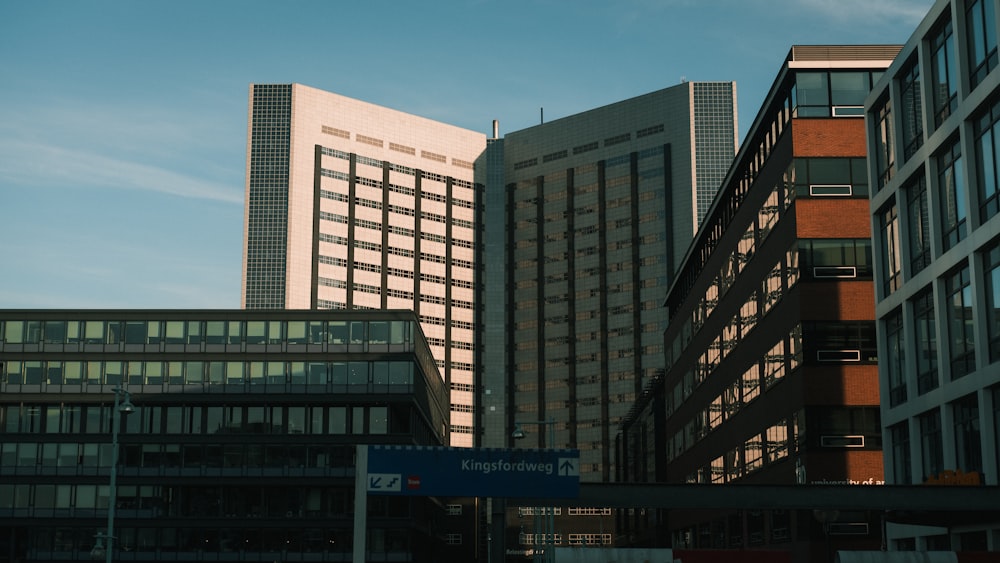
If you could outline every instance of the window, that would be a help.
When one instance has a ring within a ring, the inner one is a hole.
[[[788,456],[789,452],[789,446],[788,425],[786,420],[782,420],[766,429],[765,434],[766,439],[765,446],[767,463],[774,462],[779,460]]]
[[[900,287],[901,281],[899,227],[897,207],[894,200],[888,203],[878,214],[881,230],[883,260],[882,275],[882,292],[885,297]]]
[[[809,361],[822,363],[835,362],[877,362],[875,327],[873,321],[845,322],[803,322],[803,343],[806,350],[806,357]]]
[[[997,64],[997,39],[995,25],[995,9],[993,0],[969,0],[966,11],[967,43],[970,71],[970,87],[974,89]]]
[[[903,318],[901,310],[897,310],[885,317],[886,349],[887,357],[885,363],[889,389],[889,398],[890,406],[895,407],[907,401],[907,392],[905,376],[905,358],[906,358],[904,341]]]
[[[922,270],[930,263],[931,257],[930,238],[928,214],[928,196],[925,177],[920,176],[917,180],[904,188],[907,198],[909,256],[910,262],[911,276]]]
[[[932,288],[928,288],[913,299],[912,303],[916,336],[914,354],[916,363],[917,387],[918,395],[922,395],[939,386],[937,364],[937,342],[935,316],[935,311]]]
[[[957,106],[957,66],[954,57],[954,40],[951,20],[941,23],[930,38],[932,57],[931,65],[932,79],[931,91],[933,92],[933,110],[935,126],[940,126],[942,122],[950,116]]]
[[[923,145],[923,125],[920,68],[915,59],[908,63],[908,67],[900,73],[900,103],[902,115],[902,139],[904,158],[908,159]]]
[[[834,116],[856,116],[863,115],[864,101],[870,90],[870,74],[866,72],[831,72],[829,75],[831,103]]]
[[[952,403],[952,407],[954,427],[955,449],[955,468],[964,472],[982,472],[983,468],[981,446],[978,401],[977,395],[974,393]]]
[[[795,90],[793,94],[797,117],[825,117],[830,115],[830,102],[828,86],[828,72],[798,72],[796,76]]]
[[[997,457],[997,461],[1000,461],[1000,386],[993,386],[992,391],[993,417],[993,426],[994,440],[995,442],[992,448]]]
[[[869,239],[801,239],[799,243],[800,254],[806,274],[816,278],[871,278],[872,272],[871,243]]]
[[[951,376],[953,380],[968,374],[975,370],[975,355],[972,295],[968,265],[950,275],[945,281],[947,302],[946,312],[950,343],[949,353],[951,369]]]
[[[875,118],[875,170],[878,175],[877,185],[879,190],[886,185],[892,177],[896,170],[896,152],[892,121],[892,100],[886,98],[876,105]]]
[[[760,433],[750,437],[746,442],[744,446],[744,456],[746,472],[750,473],[762,467],[763,461],[763,446]]]
[[[938,173],[938,190],[942,198],[940,205],[942,209],[942,236],[945,249],[949,249],[966,236],[966,209],[964,173],[962,169],[962,158],[959,140],[955,139],[950,149],[937,157]]]
[[[993,106],[974,122],[975,156],[977,175],[976,181],[979,198],[980,219],[983,223],[998,213],[1000,206],[1000,152],[1000,141],[997,137],[1000,132],[1000,101],[993,103]]]
[[[796,196],[807,197],[844,197],[867,198],[869,194],[866,158],[826,158],[796,158],[793,164],[794,168],[793,174]],[[879,173],[887,181],[894,174],[893,162],[879,164]],[[885,158],[894,158],[890,153]],[[884,170],[880,166],[889,166]]]
[[[1000,242],[995,242],[984,254],[984,292],[986,299],[987,332],[989,340],[989,356],[991,363],[1000,360]]]
[[[791,93],[791,103],[795,117],[862,117],[864,100],[870,90],[872,75],[868,71],[854,72],[834,71],[836,72],[797,72],[795,79],[796,83]]]
[[[889,434],[891,442],[892,476],[891,484],[902,485],[906,485],[911,484],[912,475],[909,430],[908,421],[904,421],[889,428]]]
[[[923,414],[918,417],[921,439],[921,451],[923,475],[921,480],[925,481],[936,476],[943,470],[943,450],[940,414],[936,409]]]
[[[807,423],[809,430],[809,439],[815,446],[830,448],[852,448],[881,449],[881,428],[879,407],[818,407],[810,414],[811,418]]]

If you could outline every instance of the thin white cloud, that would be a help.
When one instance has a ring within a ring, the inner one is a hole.
[[[222,184],[164,168],[111,157],[81,149],[68,148],[54,145],[0,138],[0,175],[9,190],[19,185],[32,187],[69,188],[88,186],[156,192],[181,197],[213,200],[231,203],[242,203],[242,187]]]

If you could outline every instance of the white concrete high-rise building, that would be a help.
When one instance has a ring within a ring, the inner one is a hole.
[[[451,445],[510,447],[514,424],[550,419],[554,442],[525,441],[527,447],[573,447],[584,453],[584,480],[607,480],[611,474],[612,429],[628,410],[647,379],[662,368],[663,297],[677,262],[690,242],[736,151],[735,85],[731,82],[688,82],[499,137],[495,121],[493,137],[297,84],[251,86],[248,138],[247,198],[243,303],[246,308],[415,309],[451,396]]]
[[[416,312],[445,382],[451,387],[451,445],[473,446],[476,318],[476,208],[478,197],[473,176],[476,159],[485,151],[486,135],[297,84],[250,86],[243,290],[242,303],[245,308],[330,309],[408,309]]]

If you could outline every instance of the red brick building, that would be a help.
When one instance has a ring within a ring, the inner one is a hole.
[[[883,481],[870,222],[863,102],[874,83],[899,50],[899,46],[795,46],[787,57],[665,299],[670,323],[665,333],[666,369],[663,377],[646,391],[622,427],[618,445],[619,480],[631,482],[742,483],[792,484],[829,483],[875,486]],[[881,540],[880,515],[866,512],[816,513],[812,511],[706,511],[637,511],[620,522],[637,544],[684,549],[775,549],[789,552],[795,561],[822,561],[837,549],[878,549]]]

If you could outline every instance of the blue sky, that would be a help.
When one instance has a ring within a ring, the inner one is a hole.
[[[112,1],[0,0],[0,308],[239,308],[248,87],[251,82],[297,82],[489,134],[493,118],[500,121],[501,134],[537,124],[542,107],[547,121],[690,80],[736,80],[741,137],[752,121],[782,61],[793,44],[904,43],[934,0],[376,0],[356,1],[156,0]]]

